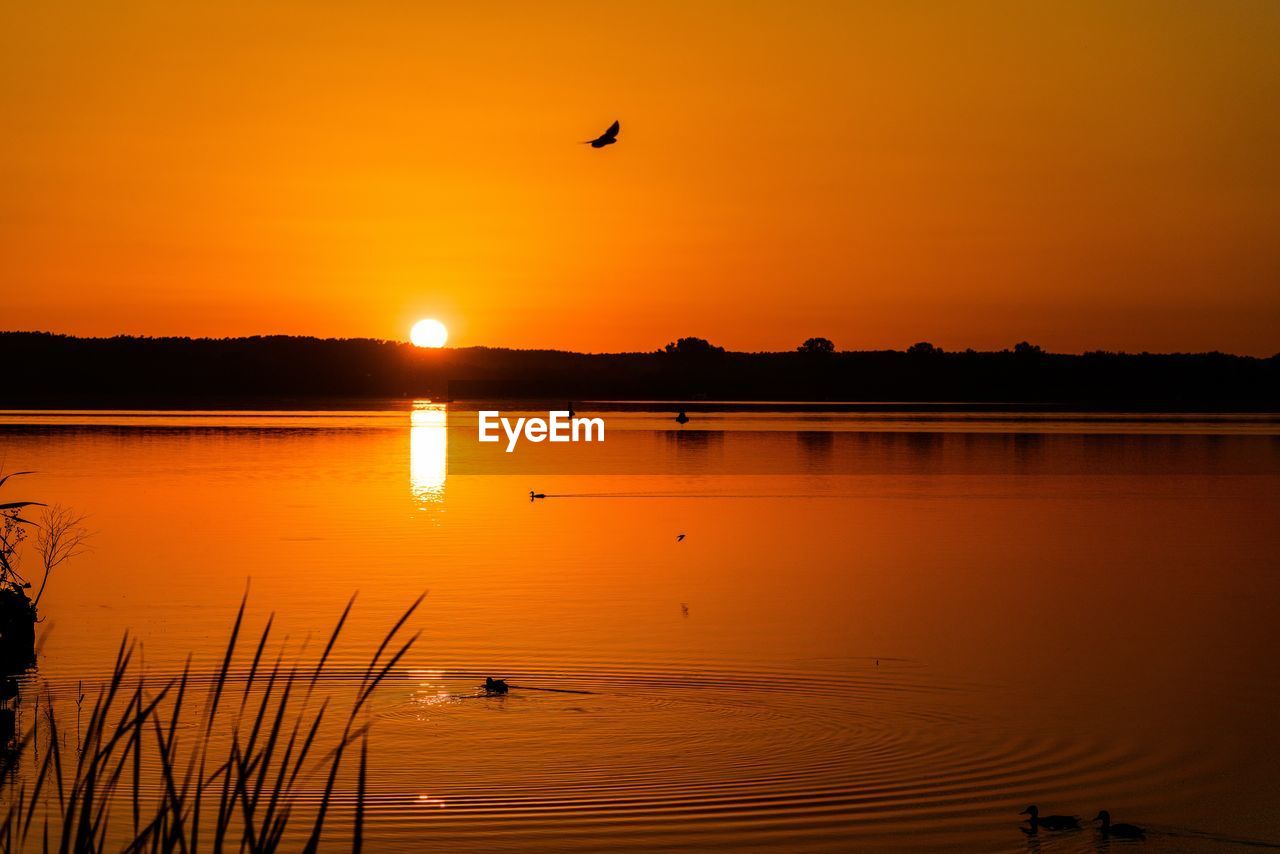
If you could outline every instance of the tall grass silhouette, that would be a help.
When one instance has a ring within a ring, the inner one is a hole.
[[[189,658],[180,676],[150,684],[135,662],[136,642],[123,639],[113,668],[69,750],[50,697],[25,733],[5,751],[0,776],[0,852],[31,850],[67,852],[224,851],[269,852],[279,850],[287,836],[291,850],[318,851],[347,754],[359,743],[351,837],[335,843],[359,853],[363,840],[369,728],[361,716],[375,690],[415,643],[417,635],[401,640],[403,626],[425,598],[424,593],[395,621],[364,669],[346,712],[331,711],[331,698],[310,702],[355,602],[349,599],[316,663],[285,665],[283,648],[270,666],[264,660],[273,619],[265,625],[246,673],[236,673],[232,667],[241,638],[247,597],[241,602],[220,667],[210,681],[193,678]],[[198,684],[213,684],[203,703],[191,699]],[[318,798],[301,784],[322,782]]]

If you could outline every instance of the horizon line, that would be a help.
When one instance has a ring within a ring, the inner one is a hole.
[[[662,354],[664,345],[644,350],[588,351],[549,347],[519,347],[479,344],[433,348],[418,347],[408,340],[362,336],[325,336],[285,333],[257,333],[249,335],[210,336],[206,335],[154,335],[130,333],[119,333],[108,335],[80,335],[42,330],[0,330],[0,336],[34,336],[85,341],[110,341],[115,340],[213,342],[246,341],[279,339],[338,343],[347,342],[361,342],[401,347],[425,352],[460,352],[475,350],[535,353],[554,353],[583,356],[621,356]],[[1071,356],[1104,355],[1127,356],[1205,356],[1216,355],[1263,361],[1280,358],[1280,349],[1270,355],[1256,355],[1216,349],[1212,350],[1137,351],[1098,349],[1069,352],[1050,351],[1024,339],[1018,343],[1001,349],[983,350],[972,347],[953,349],[937,346],[923,340],[901,348],[836,349],[830,353],[821,355],[889,353],[907,354],[914,347],[928,344],[933,353],[946,355],[1014,353],[1016,346],[1030,343],[1036,354],[1048,356]],[[739,350],[717,346],[716,352],[732,355],[785,355],[798,353],[799,347],[782,350]],[[671,342],[698,336],[680,336]]]

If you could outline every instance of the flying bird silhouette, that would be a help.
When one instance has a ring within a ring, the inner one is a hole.
[[[620,122],[616,120],[603,134],[592,140],[586,141],[582,144],[588,144],[597,149],[617,143],[617,136],[620,130]]]
[[[687,534],[681,533],[676,537],[677,542],[683,541],[685,539],[686,535]]]

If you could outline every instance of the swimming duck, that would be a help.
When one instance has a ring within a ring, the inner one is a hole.
[[[509,693],[509,686],[504,680],[487,677],[484,688],[487,693],[504,694]]]
[[[1030,824],[1033,831],[1038,827],[1043,827],[1047,830],[1052,831],[1079,829],[1079,821],[1077,816],[1056,815],[1040,816],[1037,805],[1030,805],[1019,814],[1028,815]]]
[[[547,495],[540,493],[535,493],[534,491],[530,490],[529,494],[530,498],[530,502],[536,499],[544,499]]]
[[[1101,810],[1093,821],[1101,823],[1100,832],[1105,836],[1111,836],[1124,839],[1145,839],[1145,830],[1135,825],[1126,823],[1112,824],[1110,814],[1107,810]]]
[[[680,410],[678,414],[675,419],[676,423],[684,424],[688,422],[689,418],[684,410]]]

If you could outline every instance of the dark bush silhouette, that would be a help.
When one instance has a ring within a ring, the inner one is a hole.
[[[812,337],[807,339],[797,348],[798,352],[812,354],[827,354],[835,351],[835,345],[831,340],[824,337]]]
[[[679,338],[676,342],[665,345],[663,352],[668,354],[685,355],[704,355],[725,352],[724,348],[712,344],[705,339],[694,337]]]
[[[83,518],[65,507],[32,501],[5,501],[0,504],[0,675],[14,673],[33,665],[35,660],[35,625],[38,619],[38,607],[51,575],[63,563],[83,553],[89,534],[82,526]],[[19,568],[25,558],[43,572],[34,600],[28,593],[33,585]],[[0,488],[12,477],[35,474],[31,471],[6,471],[0,468]]]
[[[911,355],[939,355],[943,353],[943,350],[928,342],[919,342],[912,345],[907,349],[907,353]]]

